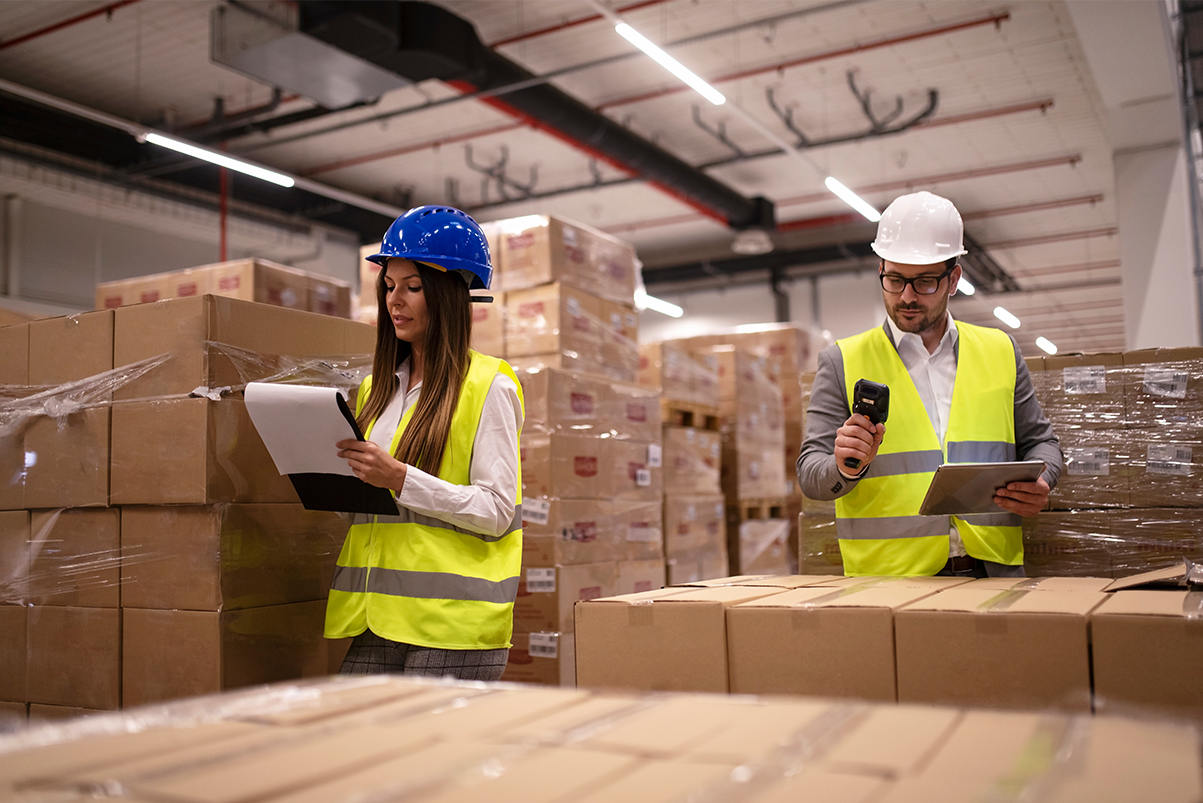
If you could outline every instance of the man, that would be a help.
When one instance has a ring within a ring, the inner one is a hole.
[[[837,530],[846,575],[913,575],[1024,576],[1021,517],[1036,515],[1044,506],[1063,466],[1057,439],[1034,394],[1031,379],[1018,346],[1002,331],[955,322],[946,307],[963,274],[957,258],[964,253],[962,219],[951,202],[926,191],[898,197],[883,214],[872,250],[880,257],[879,274],[887,316],[885,325],[841,341],[820,353],[797,471],[803,493],[816,500],[836,500]],[[1001,462],[1042,459],[1047,467],[1036,482],[1015,482],[995,492],[999,514],[941,517],[917,515],[935,469],[943,462]],[[884,424],[874,425],[863,415],[850,415],[853,385],[861,377],[890,386],[889,438]]]

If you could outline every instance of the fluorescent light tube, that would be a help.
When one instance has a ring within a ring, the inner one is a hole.
[[[1042,336],[1040,336],[1035,340],[1036,345],[1049,355],[1055,355],[1057,352],[1057,347],[1053,343]]]
[[[829,176],[825,179],[826,187],[859,213],[872,222],[879,222],[882,216],[877,210],[833,177]]]
[[[205,161],[288,188],[293,187],[295,183],[294,179],[284,174],[266,169],[228,156],[155,133],[147,133],[144,139],[152,143],[178,152]]]
[[[1017,317],[1001,306],[997,306],[993,311],[995,317],[1002,321],[1015,330],[1020,327],[1021,323]]]
[[[726,100],[725,96],[685,67],[625,22],[621,22],[616,25],[616,32],[633,44],[679,79],[692,88],[714,105],[722,105]]]
[[[674,318],[679,318],[683,316],[683,308],[677,305],[649,295],[641,288],[637,288],[635,292],[635,299],[636,307],[641,310],[645,309],[649,309]]]
[[[962,276],[959,281],[958,286],[958,291],[967,296],[972,296],[975,292],[975,287]]]

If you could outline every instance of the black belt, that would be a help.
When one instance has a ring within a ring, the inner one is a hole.
[[[952,572],[960,572],[971,571],[977,568],[978,559],[968,555],[960,556],[950,557],[946,565],[945,569]]]

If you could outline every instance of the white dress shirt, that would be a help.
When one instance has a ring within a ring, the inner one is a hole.
[[[446,482],[409,464],[403,486],[396,498],[398,506],[474,532],[490,535],[502,535],[508,530],[515,515],[520,463],[518,436],[523,423],[523,413],[515,382],[500,372],[494,379],[486,396],[473,447],[470,469],[470,485],[464,486]],[[391,454],[392,440],[402,417],[419,399],[422,386],[421,381],[407,392],[411,363],[408,358],[397,371],[399,388],[377,420],[368,439]]]
[[[887,322],[899,354],[911,378],[943,449],[949,419],[957,366],[956,349],[958,331],[950,312],[946,312],[947,318],[946,331],[935,351],[929,354],[920,335],[901,331],[888,315]],[[957,530],[950,517],[950,557],[963,556],[967,553]]]

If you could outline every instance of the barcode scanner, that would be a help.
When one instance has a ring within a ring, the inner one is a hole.
[[[852,410],[853,414],[860,414],[866,417],[874,426],[887,420],[889,404],[889,391],[888,386],[861,378],[857,381],[854,387]],[[852,469],[859,469],[861,462],[858,458],[845,458],[844,465]]]

